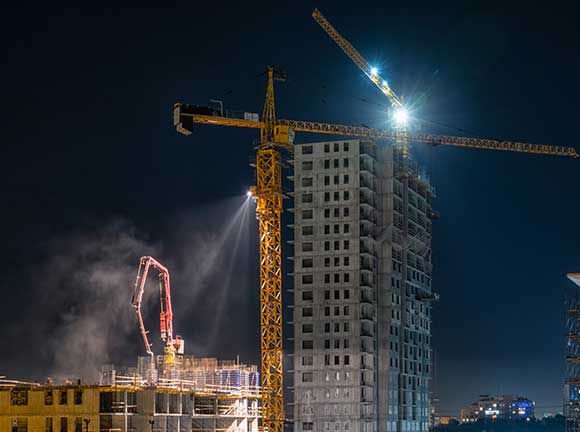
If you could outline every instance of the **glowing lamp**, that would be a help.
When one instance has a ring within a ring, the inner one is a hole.
[[[394,119],[397,124],[402,125],[406,124],[408,121],[408,113],[404,108],[400,108],[395,111],[393,115]]]

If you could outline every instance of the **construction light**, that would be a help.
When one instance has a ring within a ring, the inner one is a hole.
[[[376,76],[378,73],[378,69],[375,67],[371,67],[371,68],[370,72],[372,76]]]
[[[253,194],[251,190],[248,190],[246,193],[247,197],[249,198],[253,196]]]
[[[407,123],[409,118],[408,113],[404,108],[399,108],[394,112],[393,116],[396,123],[400,125],[403,125]]]

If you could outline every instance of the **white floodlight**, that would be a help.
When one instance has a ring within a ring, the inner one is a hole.
[[[378,69],[375,67],[371,67],[371,70],[370,71],[371,75],[376,76],[378,73]]]
[[[409,119],[409,116],[407,110],[403,108],[399,108],[394,112],[393,116],[396,123],[400,125],[403,125],[407,123]]]
[[[253,196],[253,194],[251,190],[248,190],[246,193],[247,197],[249,198]]]

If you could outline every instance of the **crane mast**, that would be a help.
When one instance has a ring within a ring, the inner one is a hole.
[[[265,432],[282,432],[284,417],[283,395],[282,320],[281,218],[283,208],[282,199],[282,165],[280,147],[284,143],[279,132],[288,128],[278,128],[276,121],[274,97],[274,79],[284,79],[272,66],[267,69],[267,88],[264,106],[260,145],[258,147],[256,157],[256,185],[252,192],[257,202],[257,215],[260,239],[259,247],[260,273],[260,315],[262,390],[262,425]]]
[[[145,327],[142,312],[142,303],[146,281],[151,267],[158,271],[160,303],[160,330],[161,338],[165,343],[164,351],[166,356],[166,362],[169,364],[173,363],[176,353],[183,354],[184,342],[180,336],[173,337],[173,316],[171,300],[170,279],[168,269],[151,256],[144,256],[140,258],[139,267],[134,285],[132,303],[136,311],[140,329],[146,350],[149,356],[153,357],[152,346],[148,339],[148,332]]]

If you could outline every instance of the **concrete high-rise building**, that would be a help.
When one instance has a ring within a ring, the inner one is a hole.
[[[392,146],[378,145],[369,140],[355,139],[305,144],[296,147],[294,165],[294,327],[293,404],[294,431],[339,432],[364,432],[427,431],[429,426],[429,386],[431,370],[431,300],[436,298],[431,289],[431,229],[433,188],[412,161],[402,159],[401,153]]]

